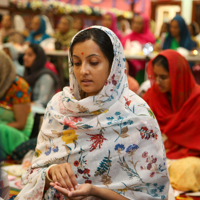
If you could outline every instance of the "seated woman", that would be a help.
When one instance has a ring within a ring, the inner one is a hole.
[[[35,16],[32,21],[31,27],[32,25],[32,30],[29,36],[28,37],[27,39],[26,37],[26,42],[30,44],[39,44],[44,40],[48,38],[50,38],[50,36],[44,32],[46,32],[46,25],[45,21],[42,16]]]
[[[44,51],[39,45],[35,44],[31,44],[27,49],[23,58],[25,69],[24,79],[28,82],[32,89],[32,98],[31,96],[32,103],[36,104],[38,106],[42,106],[46,107],[46,106],[48,102],[52,97],[55,93],[58,88],[58,79],[55,73],[44,67],[47,60],[47,58]]]
[[[0,69],[0,124],[0,137],[1,135],[0,144],[0,153],[3,157],[4,160],[8,154],[9,156],[14,149],[22,143],[28,140],[32,130],[33,122],[33,117],[30,111],[30,96],[31,90],[28,84],[23,78],[16,76],[15,68],[10,58],[2,51],[0,51],[0,58],[1,62]]]
[[[147,43],[151,43],[154,44],[156,40],[152,33],[151,32],[149,25],[149,21],[148,18],[142,15],[135,15],[132,22],[132,26],[133,30],[132,33],[123,38],[122,43],[123,46],[125,50],[130,50],[128,49],[127,48],[127,42],[132,42],[136,41],[143,45]],[[145,68],[145,62],[143,61],[133,60],[129,60],[129,70],[130,75],[135,77],[139,71]]]
[[[12,15],[5,15],[3,16],[1,21],[0,34],[0,45],[4,43],[11,42],[16,43],[23,44],[24,40],[24,38],[22,34],[20,32],[13,28],[13,20],[11,16]]]
[[[180,15],[176,15],[172,20],[170,24],[170,31],[165,40],[162,48],[163,50],[168,49],[178,50],[177,49],[178,47],[182,47],[190,51],[191,50],[197,47],[197,43],[192,40],[187,26],[184,20]]]
[[[177,52],[173,50],[165,50],[149,63],[147,70],[148,76],[151,82],[151,87],[143,97],[153,111],[157,119],[164,137],[164,142],[167,153],[167,157],[171,159],[176,159],[189,156],[200,156],[200,147],[199,143],[200,137],[198,133],[200,106],[200,86],[196,84],[188,63],[186,59]]]
[[[191,37],[192,40],[197,43],[198,47],[199,47],[200,45],[199,36],[200,38],[199,33],[199,24],[198,26],[197,22],[192,22],[188,27]]]
[[[110,12],[108,12],[103,16],[102,25],[108,28],[114,32],[116,34],[120,41],[122,40],[122,35],[120,31],[118,30],[117,25],[117,20],[116,16],[112,13]]]
[[[77,16],[78,17],[74,17],[72,28],[78,32],[82,30],[83,29],[85,25],[84,24],[84,20],[81,18]]]
[[[125,36],[130,34],[132,32],[129,21],[125,19],[122,19],[120,22],[120,28],[122,36],[122,37],[126,37]]]
[[[24,70],[25,70],[24,66],[21,65],[18,60],[19,56],[18,52],[17,52],[12,43],[6,43],[2,45],[4,52],[11,58],[16,69],[16,71],[17,75],[22,76],[24,75]]]
[[[19,194],[16,199],[29,199],[40,200],[44,195],[44,199],[50,199],[63,198],[59,191],[65,195],[68,199],[100,199],[111,200],[142,199],[167,199],[168,194],[169,182],[165,154],[163,147],[161,135],[157,122],[146,103],[134,93],[128,89],[128,85],[125,64],[125,58],[123,48],[117,36],[110,30],[104,27],[97,26],[93,26],[78,33],[72,40],[69,52],[70,72],[70,88],[65,87],[62,92],[57,93],[48,104],[39,136],[34,158],[33,157],[32,166],[22,177],[22,182],[25,186]]]
[[[69,48],[69,47],[71,40],[73,37],[77,32],[76,30],[72,29],[73,19],[71,16],[62,16],[60,20],[58,26],[58,30],[53,36],[53,37],[58,40],[57,41],[61,43],[62,47],[62,48],[66,49]]]

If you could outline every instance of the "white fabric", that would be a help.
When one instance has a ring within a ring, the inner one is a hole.
[[[53,35],[55,31],[54,30],[48,17],[44,15],[42,15],[43,19],[45,20],[46,26],[46,34],[51,35]]]
[[[15,15],[14,18],[14,27],[16,31],[23,32],[24,31],[26,27],[25,22],[22,16],[18,15]]]
[[[98,187],[111,189],[130,199],[144,200],[167,199],[169,187],[169,181],[166,163],[166,157],[158,124],[152,112],[146,103],[134,93],[128,89],[128,84],[125,65],[125,58],[123,48],[117,36],[110,30],[104,27],[95,26],[91,28],[101,29],[109,36],[113,46],[114,54],[114,58],[110,74],[105,85],[100,92],[96,96],[92,96],[82,99],[80,97],[80,89],[73,71],[73,66],[71,63],[71,55],[69,55],[70,88],[65,87],[62,92],[57,93],[48,104],[45,114],[43,123],[38,138],[35,155],[32,162],[32,167],[22,176],[22,182],[25,186],[16,199],[25,200],[32,199],[37,200],[41,199],[45,183],[45,170],[49,165],[63,163],[67,162],[71,164],[72,169],[76,176],[78,184],[91,183]],[[56,191],[52,187],[45,193],[45,199],[56,199],[54,196]],[[93,199],[91,196],[85,199]]]
[[[4,170],[0,169],[0,194],[2,195],[0,198],[1,200],[1,197],[5,200],[8,200],[9,198],[10,189],[9,185],[8,176],[6,172]]]

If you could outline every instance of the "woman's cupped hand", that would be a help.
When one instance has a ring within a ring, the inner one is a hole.
[[[90,184],[83,184],[78,186],[76,190],[72,191],[71,191],[68,189],[64,188],[57,182],[55,183],[50,183],[51,187],[52,186],[58,191],[65,196],[69,198],[66,199],[71,200],[81,200],[89,196],[91,196],[92,189],[92,185]]]
[[[49,172],[52,177],[53,182],[50,183],[50,185],[54,187],[54,188],[65,196],[69,198],[67,199],[74,200],[80,200],[88,196],[90,196],[92,188],[92,185],[90,184],[83,184],[78,186],[74,172],[73,172],[70,164],[68,163],[62,163],[64,164],[59,164],[50,168],[50,172]]]

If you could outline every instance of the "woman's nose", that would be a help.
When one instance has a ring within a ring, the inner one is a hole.
[[[82,75],[90,73],[89,72],[89,71],[87,63],[82,63],[80,72]]]

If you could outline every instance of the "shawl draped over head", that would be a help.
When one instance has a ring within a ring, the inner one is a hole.
[[[40,25],[38,30],[36,31],[31,31],[31,32],[29,36],[26,40],[27,41],[29,41],[31,45],[32,44],[38,44],[42,41],[50,37],[50,36],[46,34],[46,23],[43,17],[41,16],[39,16],[40,20]],[[42,36],[40,40],[35,40],[34,37],[38,35],[40,35],[41,34]]]
[[[131,33],[132,31],[130,27],[130,22],[129,24],[128,20],[125,19],[121,20],[121,23],[124,23],[125,27],[125,29],[123,32],[122,27],[120,27],[122,35],[123,36],[125,36]]]
[[[120,31],[118,30],[117,25],[117,17],[115,16],[116,15],[110,12],[108,12],[103,16],[108,15],[110,15],[112,20],[112,21],[111,27],[108,28],[113,31],[119,39],[121,42],[122,36],[122,35]]]
[[[3,51],[1,49],[0,54],[0,99],[4,96],[7,90],[9,89],[16,77],[16,71],[14,66],[11,60],[7,54]]]
[[[18,52],[17,51],[14,47],[12,43],[6,43],[2,45],[3,49],[8,48],[10,53],[11,58],[16,69],[16,73],[21,76],[25,75],[24,74],[24,66],[21,65],[18,60],[19,56]]]
[[[180,15],[176,15],[172,20],[172,21],[175,20],[178,22],[180,34],[180,43],[179,41],[180,47],[181,47],[185,48],[189,50],[191,50],[196,47],[197,47],[196,41],[195,43],[191,38],[191,35],[190,34],[187,26],[184,20]],[[166,49],[171,49],[171,44],[173,39],[174,39],[172,35],[170,33],[170,31],[163,45],[163,49],[165,50]]]
[[[90,28],[100,29],[108,35],[113,45],[114,57],[110,74],[102,90],[95,96],[90,96],[81,100],[79,86],[73,71],[73,63],[71,63],[71,55],[69,55],[70,88],[66,87],[54,96],[47,106],[43,123],[38,138],[34,157],[32,161],[32,165],[22,177],[22,181],[25,186],[16,199],[25,200],[31,198],[37,200],[41,198],[44,189],[46,168],[51,164],[70,163],[73,171],[77,179],[78,184],[90,183],[98,187],[111,189],[130,199],[167,199],[169,183],[165,154],[160,131],[156,120],[152,112],[146,103],[134,93],[128,89],[128,85],[125,64],[125,58],[122,46],[116,35],[110,30],[104,27],[98,26],[94,26]],[[45,198],[53,199],[56,191],[51,186],[45,194]],[[91,196],[85,199],[93,199]]]
[[[158,55],[162,55],[167,58],[169,67],[169,71],[171,83],[171,106],[168,100],[166,93],[161,93],[158,88],[157,84],[155,84],[155,79],[153,71],[152,60],[149,63],[147,70],[148,76],[151,81],[151,87],[144,96],[144,100],[146,100],[150,107],[153,111],[157,119],[161,129],[161,132],[165,134],[168,139],[165,143],[165,148],[169,150],[166,156],[172,159],[177,159],[182,157],[191,156],[200,156],[200,147],[199,143],[200,137],[198,133],[199,128],[200,98],[200,86],[196,84],[188,63],[186,59],[177,52],[173,50],[165,50]]]
[[[25,67],[24,79],[28,82],[31,88],[33,89],[35,84],[38,79],[39,78],[44,74],[49,74],[54,79],[55,83],[55,87],[57,90],[58,84],[58,79],[56,75],[51,71],[49,69],[45,68],[45,64],[47,60],[46,54],[45,54],[44,50],[40,46],[36,44],[33,44],[29,47],[32,48],[32,46],[35,50],[36,57],[31,67]]]
[[[77,32],[77,30],[73,29],[72,28],[73,22],[73,18],[70,16],[63,16],[65,17],[61,17],[67,19],[69,23],[69,27],[67,32],[65,34],[59,33],[61,32],[56,32],[53,37],[57,39],[63,46],[65,46],[69,47],[71,40],[73,37]]]

